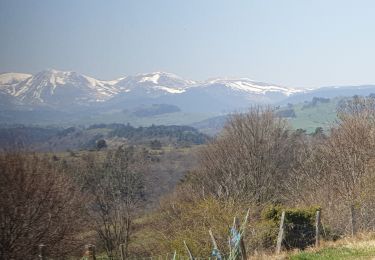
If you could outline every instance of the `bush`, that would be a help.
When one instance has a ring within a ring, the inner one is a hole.
[[[212,245],[209,234],[211,228],[221,252],[225,255],[227,254],[228,246],[229,230],[232,225],[234,216],[238,216],[241,220],[245,214],[245,210],[241,209],[240,204],[233,202],[224,202],[209,196],[204,199],[186,197],[170,197],[162,202],[161,209],[152,216],[150,220],[151,224],[150,237],[144,240],[149,242],[148,246],[143,243],[143,247],[153,248],[151,254],[162,254],[175,251],[179,254],[187,255],[184,245],[185,240],[195,257],[206,257],[210,256],[212,249]]]
[[[103,139],[101,139],[97,141],[96,146],[97,149],[100,150],[107,147],[107,144],[105,140]]]
[[[159,140],[155,139],[155,140],[150,141],[150,148],[153,150],[160,150],[162,148],[162,144]]]
[[[284,208],[278,205],[276,206],[273,205],[265,208],[262,212],[260,226],[264,227],[268,227],[271,232],[265,232],[264,237],[261,239],[263,244],[267,245],[270,243],[275,246],[282,213],[285,210],[285,218],[284,223],[285,227],[284,246],[288,249],[298,248],[303,249],[311,245],[315,242],[315,225],[316,211],[321,209],[315,206],[306,208]]]
[[[48,158],[42,158],[34,154],[6,153],[0,155],[0,223],[1,227],[0,246],[0,259],[32,259],[36,257],[39,244],[45,244],[48,255],[52,257],[70,255],[78,248],[82,247],[83,241],[78,241],[78,237],[85,229],[87,221],[84,208],[85,200],[79,190],[67,176],[56,168]]]

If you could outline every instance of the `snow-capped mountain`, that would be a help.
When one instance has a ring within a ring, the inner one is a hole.
[[[16,88],[19,83],[33,76],[31,74],[17,73],[2,73],[4,74],[0,74],[0,91],[3,92],[7,93],[11,95],[15,95],[16,91]]]
[[[221,78],[210,80],[205,83],[205,86],[210,86],[215,85],[213,86],[221,85],[231,89],[231,90],[246,93],[265,95],[272,92],[275,93],[279,93],[283,95],[288,96],[298,93],[303,92],[301,90],[290,88],[283,87],[272,84],[254,81],[247,78],[231,79]]]
[[[89,102],[101,102],[107,100],[119,92],[114,86],[118,81],[102,81],[74,72],[69,72],[53,70],[46,70],[33,75],[14,73],[0,74],[0,90],[11,95],[26,104],[32,104],[36,105],[41,104],[54,105],[60,105],[83,104]]]
[[[196,82],[189,80],[184,79],[176,75],[171,73],[161,72],[152,72],[154,73],[143,74],[139,74],[135,76],[130,76],[126,77],[118,82],[116,86],[124,92],[137,92],[141,94],[150,95],[173,94],[180,94],[184,92],[188,88],[194,85]]]
[[[166,103],[170,99],[178,100],[182,98],[188,99],[184,102],[192,105],[197,100],[206,98],[206,102],[214,102],[216,100],[223,105],[230,103],[245,105],[249,102],[256,103],[273,103],[283,98],[298,92],[298,90],[265,83],[258,82],[247,79],[217,79],[199,82],[191,80],[184,79],[172,73],[160,72],[156,72],[125,77],[115,80],[105,81],[86,76],[75,72],[59,71],[50,69],[38,73],[34,75],[18,73],[10,73],[0,74],[0,91],[10,95],[25,104],[40,105],[46,105],[54,107],[73,105],[84,105],[107,101],[113,98],[120,104],[121,100],[138,99],[155,99],[150,102],[155,102],[157,98],[165,99]]]
[[[113,80],[100,80],[75,72],[61,71],[49,69],[32,75],[20,73],[8,73],[0,74],[0,122],[11,123],[28,123],[41,122],[45,123],[68,122],[125,122],[133,116],[133,112],[142,110],[154,112],[155,108],[174,107],[180,114],[170,116],[184,117],[184,115],[199,115],[200,118],[225,114],[235,111],[243,111],[256,104],[278,104],[297,103],[310,100],[314,97],[320,97],[329,98],[339,96],[368,95],[375,92],[375,85],[336,87],[328,87],[304,90],[255,81],[245,78],[219,78],[202,81],[195,81],[183,78],[172,73],[160,72],[132,75]]]
[[[73,107],[100,104],[100,109],[122,109],[147,104],[159,104],[163,103],[176,105],[187,111],[225,111],[247,107],[255,103],[274,103],[300,92],[300,90],[254,81],[244,78],[232,79],[220,78],[203,81],[188,80],[171,73],[157,72],[124,77],[116,80],[104,81],[74,72],[61,71],[49,69],[38,73],[34,75],[17,73],[0,74],[0,92],[11,96],[25,105],[40,105],[64,110]]]

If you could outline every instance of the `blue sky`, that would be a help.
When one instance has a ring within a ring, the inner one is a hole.
[[[187,78],[199,80],[219,76],[242,77],[294,87],[313,87],[329,85],[339,85],[375,83],[375,1],[353,0],[183,0],[124,0],[120,1],[102,0],[0,0],[0,72],[25,72],[34,73],[46,68],[77,71],[101,79],[109,79],[143,72],[160,71],[172,72]]]

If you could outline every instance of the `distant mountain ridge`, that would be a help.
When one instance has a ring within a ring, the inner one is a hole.
[[[0,123],[4,124],[21,123],[28,124],[32,123],[55,124],[70,122],[75,124],[98,123],[132,122],[138,124],[145,122],[161,124],[180,124],[184,122],[188,124],[238,111],[244,111],[253,105],[264,104],[277,106],[290,103],[294,104],[310,100],[314,97],[324,98],[345,97],[356,95],[367,95],[375,93],[375,85],[332,87],[325,87],[313,89],[298,89],[261,82],[245,78],[219,78],[197,81],[183,78],[172,73],[164,72],[156,72],[125,76],[114,80],[100,80],[76,72],[48,69],[32,75],[23,73],[6,73],[0,74]]]
[[[53,107],[61,107],[69,105],[86,105],[98,102],[105,102],[115,97],[120,94],[127,99],[145,99],[149,98],[153,99],[168,96],[184,95],[186,99],[193,94],[211,96],[211,101],[224,98],[218,97],[218,93],[223,92],[226,98],[233,96],[240,97],[246,101],[258,103],[266,102],[270,102],[301,92],[300,90],[278,86],[271,84],[253,81],[245,78],[235,79],[226,79],[222,78],[200,82],[192,80],[188,80],[171,73],[163,72],[156,72],[123,77],[119,79],[107,81],[97,79],[81,74],[74,72],[61,71],[50,69],[39,72],[34,75],[19,73],[8,73],[0,74],[0,92],[12,96],[25,105],[45,105]]]

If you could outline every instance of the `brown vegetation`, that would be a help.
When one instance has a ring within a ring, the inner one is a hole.
[[[37,255],[38,244],[46,244],[49,256],[61,256],[72,253],[82,246],[83,240],[79,233],[85,228],[84,199],[74,183],[62,172],[57,170],[47,158],[41,158],[33,154],[15,153],[0,154],[0,259],[32,259]]]
[[[190,177],[191,181],[195,184],[197,189],[204,190],[205,194],[210,194],[218,198],[229,198],[259,204],[270,202],[277,202],[280,198],[280,194],[282,191],[282,182],[288,178],[289,169],[293,166],[295,146],[293,141],[294,136],[290,135],[288,126],[285,120],[276,117],[270,108],[263,109],[259,107],[251,110],[249,113],[233,115],[227,123],[220,137],[202,149],[200,163],[198,169]]]
[[[92,154],[84,159],[84,166],[80,175],[83,190],[92,198],[89,203],[89,211],[92,223],[92,227],[97,233],[100,243],[104,248],[108,256],[116,256],[120,245],[124,244],[125,255],[128,256],[128,249],[133,230],[133,222],[137,212],[145,196],[145,182],[144,175],[147,168],[147,154],[143,151],[139,152],[132,147],[119,147],[118,149],[107,153],[104,161]]]
[[[215,140],[203,148],[199,156],[200,162],[196,170],[187,177],[185,183],[177,190],[178,196],[173,196],[164,201],[160,214],[169,221],[160,221],[157,230],[168,230],[167,235],[163,235],[165,243],[175,248],[183,242],[182,238],[177,238],[173,230],[192,241],[192,246],[196,252],[208,252],[211,246],[202,242],[203,237],[208,242],[207,233],[210,228],[215,229],[219,237],[228,236],[228,226],[225,221],[221,220],[226,229],[222,230],[213,223],[220,219],[228,219],[249,208],[251,212],[249,227],[261,222],[261,209],[271,204],[277,204],[287,207],[308,207],[319,206],[323,211],[323,223],[326,237],[336,237],[340,235],[352,235],[359,231],[373,230],[375,216],[374,193],[375,125],[375,103],[372,98],[356,98],[339,108],[339,119],[327,136],[320,130],[318,134],[308,135],[302,131],[291,131],[286,121],[276,117],[271,109],[255,108],[244,114],[237,114],[231,117],[220,136]],[[201,205],[211,206],[217,210],[201,209],[205,213],[204,217],[194,216],[185,219],[181,214],[191,215]],[[254,250],[253,245],[260,242],[251,238],[247,248]],[[187,203],[185,198],[191,198],[191,193],[195,194],[194,200],[189,199]],[[221,208],[215,208],[215,203],[219,204]],[[231,205],[237,205],[228,211]],[[210,218],[210,222],[203,221]]]

